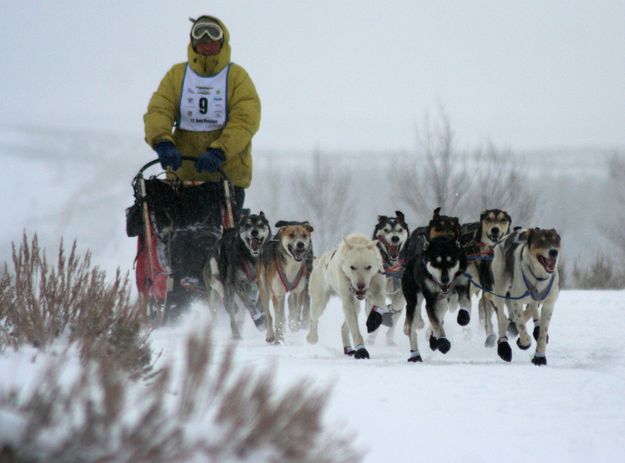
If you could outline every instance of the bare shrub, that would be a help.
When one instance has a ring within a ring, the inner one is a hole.
[[[613,261],[608,257],[600,253],[591,264],[585,268],[582,267],[579,261],[575,262],[572,272],[572,276],[575,282],[575,287],[579,289],[621,289],[625,288],[625,274],[616,269]]]
[[[418,139],[418,148],[414,156],[400,158],[397,163],[392,163],[390,168],[391,184],[394,194],[405,206],[407,210],[411,211],[423,220],[430,219],[433,209],[440,206],[445,214],[452,215],[456,212],[461,199],[472,183],[472,177],[467,174],[466,159],[458,154],[455,144],[454,135],[447,116],[442,112],[440,125],[432,127],[427,116],[422,130],[417,133]]]
[[[340,169],[338,161],[334,157],[330,160],[319,152],[315,152],[312,157],[312,165],[310,171],[298,171],[292,181],[293,188],[297,193],[299,202],[309,216],[305,217],[314,227],[313,239],[317,253],[324,252],[338,242],[351,226],[354,218],[354,200],[351,194],[351,177],[349,171]]]
[[[78,376],[69,386],[63,386],[61,362],[48,369],[37,389],[20,401],[17,389],[0,394],[0,428],[7,426],[7,418],[12,421],[12,436],[0,436],[0,455],[10,455],[15,462],[64,462],[169,463],[195,461],[223,462],[228,461],[251,462],[264,461],[309,463],[335,463],[360,461],[360,457],[350,446],[347,437],[323,431],[321,418],[326,403],[327,391],[312,391],[306,382],[294,386],[281,394],[276,393],[269,373],[260,376],[251,372],[233,373],[233,349],[228,349],[216,359],[209,335],[195,334],[187,337],[185,357],[186,361],[177,375],[173,363],[163,368],[150,384],[131,382],[109,359],[97,358],[87,362]]]
[[[438,125],[431,124],[427,118],[423,129],[418,132],[418,147],[412,156],[404,156],[390,165],[389,174],[394,196],[402,202],[406,209],[416,215],[425,223],[430,219],[433,209],[441,206],[443,214],[459,216],[462,221],[477,221],[482,210],[488,208],[497,208],[508,211],[516,224],[528,224],[535,212],[537,202],[535,193],[528,188],[528,179],[519,163],[509,151],[499,150],[492,144],[485,148],[469,153],[457,149],[454,132],[446,115],[442,109]]]
[[[78,255],[75,241],[68,256],[61,241],[55,267],[48,264],[45,254],[39,247],[36,234],[30,244],[25,233],[20,248],[13,247],[13,275],[9,273],[5,264],[5,273],[0,281],[0,340],[15,347],[25,343],[44,349],[61,336],[67,336],[70,344],[76,342],[83,358],[101,356],[114,359],[117,365],[140,374],[149,366],[151,356],[143,323],[143,314],[138,303],[130,304],[130,283],[127,275],[123,278],[118,270],[112,282],[107,284],[106,273],[91,265],[89,252],[83,257]]]

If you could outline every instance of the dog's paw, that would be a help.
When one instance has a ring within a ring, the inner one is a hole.
[[[458,313],[457,320],[458,324],[461,326],[466,326],[470,321],[470,314],[467,310],[463,309],[460,309]]]
[[[317,343],[319,338],[317,333],[311,332],[309,332],[306,339],[307,339],[307,342],[311,344],[315,344]]]
[[[274,335],[267,335],[266,338],[266,342],[271,344],[275,343],[276,339]]]
[[[354,358],[359,359],[369,359],[370,357],[368,352],[365,347],[360,347],[362,348],[359,348],[355,351]]]
[[[486,337],[485,344],[484,342],[485,347],[490,348],[494,347],[494,346],[496,342],[496,336],[493,332]]]
[[[512,351],[510,346],[507,340],[500,340],[498,343],[497,353],[501,359],[507,362],[510,362],[512,358]]]
[[[443,354],[445,354],[450,350],[451,346],[451,344],[449,340],[441,337],[437,339],[437,347],[439,351]]]
[[[512,338],[517,337],[519,333],[518,328],[515,322],[511,321],[509,321],[507,328],[507,333],[508,337]]]
[[[545,356],[537,356],[535,355],[532,359],[532,363],[535,365],[539,366],[543,366],[547,365],[547,361]]]
[[[533,336],[536,341],[538,341],[538,338],[540,334],[540,326],[535,326],[533,330]],[[549,340],[549,335],[547,335],[546,341],[548,344]]]
[[[437,338],[435,338],[433,334],[431,334],[429,340],[429,346],[432,351],[436,351],[438,348]]]
[[[408,357],[408,362],[413,362],[415,363],[424,361],[422,359],[422,358],[418,352],[412,352],[411,350],[411,354],[409,358]]]
[[[254,320],[254,324],[257,329],[262,332],[266,330],[266,325],[265,318],[264,317]]]
[[[345,346],[343,349],[344,354],[349,356],[353,356],[356,352],[351,346]]]
[[[521,339],[521,337],[519,337],[516,342],[517,345],[519,349],[524,350],[528,350],[531,346],[531,341],[526,345],[522,344]]]

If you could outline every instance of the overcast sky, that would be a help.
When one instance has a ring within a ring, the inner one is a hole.
[[[3,0],[0,21],[0,123],[87,127],[123,131],[143,138],[142,115],[163,74],[175,63],[185,61],[191,15],[212,14],[221,18],[232,32],[232,60],[247,68],[263,101],[262,127],[254,142],[257,148],[304,149],[405,149],[414,146],[417,125],[443,105],[461,144],[471,147],[489,141],[515,149],[592,146],[625,147],[625,1],[335,1],[255,0],[244,1],[64,0]]]

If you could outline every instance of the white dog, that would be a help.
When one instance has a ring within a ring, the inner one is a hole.
[[[307,341],[315,344],[318,340],[318,321],[324,310],[331,295],[337,295],[341,298],[345,319],[341,331],[345,355],[353,355],[358,359],[369,358],[358,324],[358,315],[361,300],[366,299],[367,315],[373,305],[384,307],[386,282],[382,259],[377,247],[377,241],[373,241],[363,234],[350,234],[333,250],[326,253],[315,261],[310,279],[309,290],[311,303],[310,328]]]

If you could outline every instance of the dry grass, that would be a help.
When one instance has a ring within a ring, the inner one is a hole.
[[[579,261],[575,262],[572,272],[575,288],[580,289],[621,289],[625,288],[625,274],[615,267],[614,261],[601,253],[594,258],[596,259],[583,269]]]
[[[81,362],[71,362],[71,348],[46,369],[33,390],[0,390],[0,463],[141,463],[170,463],[196,461],[224,462],[347,463],[361,460],[345,435],[325,432],[322,421],[328,390],[316,391],[305,381],[283,392],[277,393],[269,373],[236,372],[232,348],[217,356],[205,331],[188,337],[181,366],[175,362],[149,375],[150,349],[148,343],[147,323],[138,304],[129,303],[129,281],[118,273],[109,284],[103,272],[91,266],[89,254],[79,257],[74,243],[68,256],[61,245],[54,266],[49,265],[35,237],[29,242],[25,235],[20,247],[13,247],[13,271],[5,264],[0,280],[0,347],[18,349],[28,343],[44,351],[53,343],[64,342],[79,349]]]
[[[40,387],[20,401],[18,391],[9,391],[0,396],[0,428],[3,416],[14,416],[21,425],[17,436],[10,440],[0,436],[0,462],[64,462],[169,463],[195,461],[225,462],[344,463],[360,461],[360,457],[351,447],[347,437],[323,431],[321,419],[328,391],[312,392],[307,383],[299,384],[280,394],[276,393],[269,374],[234,373],[232,349],[216,357],[208,334],[189,335],[186,346],[186,363],[178,375],[171,366],[164,367],[149,383],[129,381],[126,374],[109,361],[98,357],[85,363],[79,377],[69,386],[61,386],[62,368],[60,363],[49,368],[40,382]]]
[[[107,281],[105,272],[91,265],[89,252],[84,257],[78,256],[76,242],[67,256],[61,242],[54,266],[50,265],[35,235],[30,243],[25,234],[18,250],[13,244],[13,273],[10,273],[7,264],[0,279],[0,346],[9,346],[15,348],[26,343],[45,350],[52,342],[61,337],[67,337],[69,344],[77,343],[83,358],[100,357],[113,359],[118,366],[141,375],[149,365],[151,356],[147,340],[147,333],[143,323],[143,313],[138,304],[130,304],[130,284],[128,276],[123,277],[118,270],[112,282]]]

